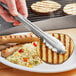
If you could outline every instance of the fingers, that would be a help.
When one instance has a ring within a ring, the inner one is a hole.
[[[5,10],[0,6],[0,12],[1,18],[2,16],[4,20],[8,22],[12,22],[13,24],[14,26],[22,24],[20,22],[16,20]],[[6,4],[6,0],[0,0],[2,2]],[[14,22],[15,23],[13,23],[13,22]]]
[[[8,22],[14,22],[15,20],[9,13],[0,6],[0,12],[1,18],[2,16],[4,20]]]
[[[0,0],[2,2],[8,5],[9,11],[13,16],[17,16],[18,13],[17,10],[25,17],[29,16],[28,15],[27,7],[26,4],[25,0]],[[1,7],[0,8],[0,12],[1,10],[0,15],[6,20],[4,21],[10,22],[14,22],[13,25],[16,25],[14,26],[18,25],[22,24],[21,23],[13,18],[8,12]]]
[[[15,0],[6,0],[10,13],[14,16],[17,16],[17,11],[16,4]]]
[[[16,0],[16,5],[18,10],[24,17],[28,17],[28,13],[26,4],[25,0]],[[13,26],[20,25],[22,24],[18,21],[16,21],[12,24],[15,25]]]
[[[26,4],[25,0],[18,0],[17,3],[17,8],[20,13],[25,17],[28,17],[28,13]]]
[[[21,24],[20,22],[16,20],[13,24],[14,26],[18,25],[22,25]]]
[[[6,0],[0,0],[2,2],[6,4]]]

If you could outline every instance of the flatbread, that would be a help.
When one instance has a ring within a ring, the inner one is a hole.
[[[31,6],[32,11],[36,13],[36,14],[43,15],[48,15],[60,9],[61,7],[62,6],[58,3],[54,1],[38,1],[40,2],[33,3]]]
[[[74,46],[73,40],[67,35],[63,34],[56,34],[52,33],[51,35],[58,39],[64,44],[66,51],[66,53],[64,54],[59,54],[55,52],[54,52],[50,49],[41,41],[38,43],[38,48],[37,46],[38,51],[37,49],[38,54],[43,61],[48,63],[51,64],[60,64],[66,61],[72,54]]]
[[[65,5],[64,9],[63,7],[63,12],[68,15],[76,15],[76,3],[73,3]]]

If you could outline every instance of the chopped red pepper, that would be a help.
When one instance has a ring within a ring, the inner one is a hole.
[[[23,58],[24,62],[27,62],[28,58]]]
[[[20,48],[19,53],[22,53],[24,51],[21,49]]]
[[[36,47],[37,45],[34,41],[33,45]]]

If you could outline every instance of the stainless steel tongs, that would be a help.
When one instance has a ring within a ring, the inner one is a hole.
[[[55,51],[55,52],[64,54],[66,51],[64,46],[59,40],[52,36],[44,32],[38,27],[31,22],[26,18],[24,18],[19,12],[17,17],[16,15],[15,18],[24,24],[24,27],[28,27],[29,31],[30,30],[43,41],[46,45],[47,46],[49,46],[47,47],[53,50],[51,51]],[[5,8],[9,13],[8,8],[4,3],[0,2],[0,5],[4,8]]]

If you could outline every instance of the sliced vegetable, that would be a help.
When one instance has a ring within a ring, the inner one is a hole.
[[[19,53],[22,53],[24,51],[21,49],[20,48]]]
[[[27,62],[28,60],[29,59],[25,57],[24,59],[23,57],[24,62]]]
[[[34,65],[37,65],[38,63],[38,61],[34,61]]]
[[[32,68],[34,66],[30,65],[28,67]]]
[[[36,47],[37,45],[34,41],[33,45]]]

